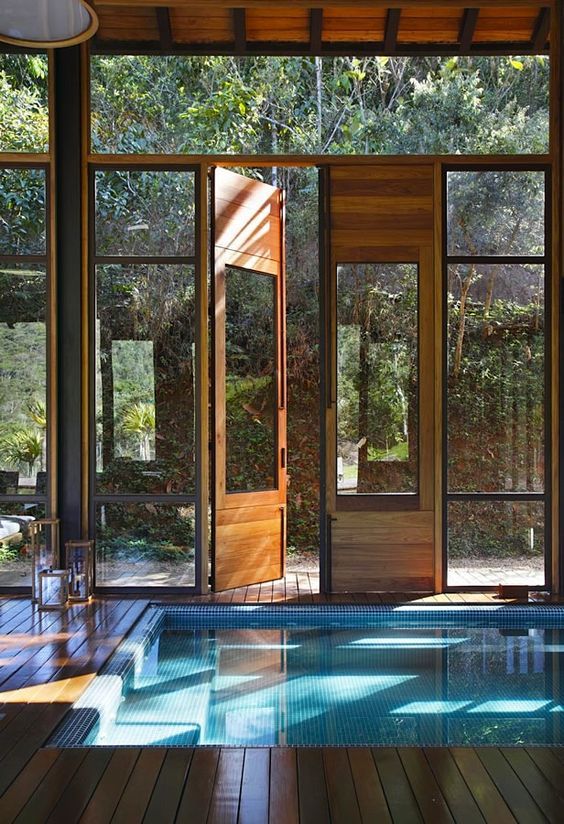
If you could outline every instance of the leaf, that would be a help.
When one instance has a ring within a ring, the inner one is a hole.
[[[523,62],[514,58],[510,58],[510,63],[512,67],[519,71],[523,70],[524,66]]]

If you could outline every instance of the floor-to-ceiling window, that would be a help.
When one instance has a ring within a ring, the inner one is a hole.
[[[50,232],[49,227],[49,168],[48,63],[46,55],[0,54],[0,153],[10,153],[11,161],[0,160],[0,587],[31,586],[31,561],[29,553],[29,526],[32,521],[50,514],[48,501],[49,481],[50,410],[48,384],[48,336],[51,330],[49,315]]]
[[[98,586],[193,586],[195,581],[196,419],[196,330],[197,326],[195,170],[191,169],[113,168],[94,170],[92,178],[94,217],[92,260],[95,289],[93,327],[95,362],[93,370],[92,403],[94,430],[91,434],[93,479],[93,515],[96,531],[96,582]]]
[[[549,276],[550,272],[549,223],[550,203],[548,174],[542,169],[499,168],[487,170],[460,169],[446,172],[445,318],[447,331],[445,444],[446,532],[448,558],[447,583],[451,586],[486,586],[501,583],[521,583],[539,587],[545,584],[545,559],[550,518],[549,356],[550,348]]]

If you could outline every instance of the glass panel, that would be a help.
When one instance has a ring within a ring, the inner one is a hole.
[[[418,488],[418,265],[407,264],[340,264],[337,268],[337,488],[339,494],[392,493],[416,493]]]
[[[46,517],[44,504],[30,503],[23,504],[17,503],[0,502],[0,587],[31,587],[31,556],[29,548],[29,522]]]
[[[119,171],[97,171],[95,175],[96,189],[96,251],[97,255],[128,256],[192,256],[195,250],[194,241],[194,173],[188,172],[123,170]]]
[[[494,586],[500,583],[511,584],[527,584],[531,586],[543,586],[545,582],[544,561],[544,502],[533,502],[451,501],[448,505],[448,586]]]
[[[455,57],[332,57],[132,56],[95,56],[91,60],[92,139],[94,152],[130,153],[341,154],[484,154],[543,153],[548,151],[549,61],[547,56],[523,56],[512,62],[505,56]]]
[[[0,152],[48,152],[48,67],[47,56],[43,54],[0,54]]]
[[[471,171],[449,172],[447,176],[448,198],[447,212],[448,254],[469,256],[492,255],[542,255],[544,251],[544,231],[545,177],[544,172],[491,170],[475,172]]]
[[[43,169],[4,168],[0,170],[0,254],[11,255],[46,254],[45,226],[45,174]]]
[[[450,492],[542,492],[544,487],[545,359],[544,271],[543,266],[514,264],[489,266],[451,266],[448,275],[448,487]]]
[[[47,439],[46,388],[47,377],[45,309],[46,305],[46,273],[44,267],[24,264],[5,266],[0,262],[0,494],[46,494]]]
[[[256,491],[276,488],[277,478],[277,435],[276,426],[277,404],[276,285],[276,280],[271,276],[227,266],[225,282],[226,322],[226,488],[228,492]]]
[[[98,505],[96,509],[96,582],[97,586],[192,586],[195,580],[194,552],[195,538],[195,508],[192,504],[175,505],[146,503],[107,503]]]
[[[96,464],[98,493],[193,493],[195,488],[195,285],[193,267],[180,265],[107,266],[97,266],[96,373]]]

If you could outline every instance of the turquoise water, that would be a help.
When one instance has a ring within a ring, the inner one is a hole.
[[[437,613],[364,614],[358,608],[349,612],[317,609],[283,616],[282,610],[234,612],[218,610],[156,611],[149,615],[135,637],[130,638],[77,704],[51,743],[64,745],[474,745],[562,744],[564,711],[559,690],[564,654],[564,614],[561,610],[530,625],[522,610],[503,615],[502,626],[491,626],[497,616],[482,612],[477,619],[449,614],[442,625]]]

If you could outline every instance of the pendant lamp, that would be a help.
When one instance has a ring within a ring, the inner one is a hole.
[[[88,39],[93,36],[98,27],[98,19],[96,13],[85,0],[0,0],[0,41],[19,46],[54,48],[73,45]]]

